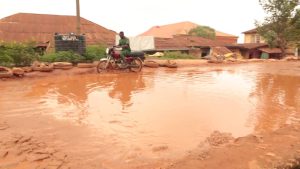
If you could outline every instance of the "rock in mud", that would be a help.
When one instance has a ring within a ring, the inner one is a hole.
[[[14,68],[13,67],[12,72],[15,76],[20,76],[18,77],[24,76],[25,73],[23,69],[21,68]]]
[[[34,71],[32,69],[32,67],[22,67],[22,68],[26,74],[27,73]]]
[[[148,60],[144,62],[144,66],[152,68],[158,68],[159,66],[160,65],[156,62],[151,60]]]
[[[13,76],[12,70],[9,68],[0,66],[0,78],[9,78]]]
[[[243,142],[243,141],[255,143],[263,143],[264,141],[263,142],[263,137],[259,135],[257,135],[251,134],[251,135],[244,137],[240,137],[235,139],[234,142]]]
[[[209,144],[213,146],[217,146],[222,145],[228,143],[234,139],[230,133],[222,133],[218,131],[214,131],[206,140]]]
[[[167,60],[165,64],[166,64],[166,67],[171,68],[177,68],[178,66],[176,62],[172,60]]]
[[[54,70],[54,65],[53,64],[43,63],[40,65],[40,71],[43,72],[50,72]]]

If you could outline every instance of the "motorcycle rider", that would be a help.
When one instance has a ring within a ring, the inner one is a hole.
[[[126,37],[125,36],[123,31],[122,30],[119,34],[120,38],[118,46],[122,48],[122,50],[120,54],[121,58],[123,62],[124,64],[125,62],[125,56],[129,55],[131,52],[130,43],[128,38]]]

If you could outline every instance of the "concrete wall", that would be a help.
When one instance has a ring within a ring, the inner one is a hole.
[[[256,41],[258,37],[259,36],[259,44],[260,43],[265,43],[264,39],[262,39],[264,38],[258,35],[257,33],[252,33],[250,34],[245,34],[244,37],[245,35],[244,42],[245,43],[257,43],[257,41]]]
[[[202,50],[199,48],[193,48],[195,49],[190,49],[188,53],[191,55],[192,55],[198,58],[202,58],[201,57]]]

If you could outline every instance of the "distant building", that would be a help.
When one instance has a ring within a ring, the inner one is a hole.
[[[245,45],[250,44],[258,44],[253,46],[257,46],[257,48],[252,48],[251,51],[247,52],[249,53],[249,58],[253,58],[251,57],[258,58],[262,57],[271,58],[280,58],[281,54],[281,50],[278,48],[269,48],[266,43],[263,37],[259,35],[256,28],[254,29],[253,29],[243,32],[244,36],[244,41]],[[293,55],[298,56],[300,55],[300,51],[297,48],[289,46],[286,50],[287,55]]]
[[[0,41],[4,41],[13,42],[11,41],[22,42],[32,40],[42,44],[46,42],[52,43],[54,40],[54,34],[57,33],[61,34],[76,33],[76,16],[53,15],[43,14],[19,13],[0,19]],[[105,28],[97,24],[83,18],[81,18],[81,30],[82,34],[85,34],[87,44],[98,44],[100,43],[108,45],[114,45],[116,32]]]
[[[249,30],[245,32],[243,32],[244,36],[244,43],[265,43],[265,40],[258,34],[256,29],[253,29]]]
[[[149,54],[154,54],[155,52],[178,51],[183,53],[187,53],[193,55],[198,58],[199,58],[212,54],[212,52],[216,52],[218,48],[219,49],[225,49],[224,45],[229,43],[226,43],[197,36],[185,35],[175,35],[171,38],[166,38],[149,36],[145,36],[129,37],[131,49],[134,50],[141,50]],[[228,49],[225,51],[229,51]]]
[[[139,35],[140,36],[153,36],[159,38],[171,38],[175,35],[188,35],[188,33],[191,29],[195,28],[200,25],[190,22],[179,22],[181,23],[177,23],[159,26],[155,26],[151,28],[147,31]],[[227,43],[237,43],[238,36],[232,35],[218,31],[216,31],[216,39],[214,40],[221,41]]]

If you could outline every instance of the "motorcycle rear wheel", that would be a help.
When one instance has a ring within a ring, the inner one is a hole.
[[[133,58],[135,59],[131,62],[130,67],[130,71],[136,72],[140,72],[143,66],[143,64],[140,58]]]

